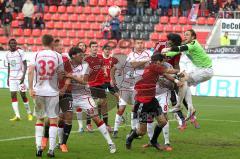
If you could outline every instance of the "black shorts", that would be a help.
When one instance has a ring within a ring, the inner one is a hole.
[[[72,100],[73,102],[72,93],[70,92],[66,92],[63,96],[59,96],[59,106],[62,113],[64,113],[68,111],[73,111]]]
[[[96,86],[90,87],[92,97],[95,99],[98,98],[106,98],[107,97],[106,94],[105,90],[103,85],[99,86]]]
[[[142,123],[147,123],[149,119],[149,118],[153,118],[158,116],[162,114],[162,109],[159,104],[158,100],[155,98],[153,98],[152,101],[151,101],[147,103],[141,103],[137,101],[135,102],[134,109],[134,113],[138,116],[136,117],[140,120],[138,121]]]
[[[110,83],[111,82],[105,82],[105,84],[103,84],[103,88],[106,90],[107,88],[111,94],[114,94],[120,90],[115,86],[113,88]]]

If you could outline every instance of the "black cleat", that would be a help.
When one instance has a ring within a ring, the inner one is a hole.
[[[54,158],[55,156],[55,155],[53,150],[49,150],[47,154],[48,157],[50,158]]]
[[[118,136],[118,131],[113,131],[112,137],[115,138],[119,137]]]
[[[129,135],[127,135],[126,142],[126,147],[127,149],[131,149],[132,140],[130,138],[129,140]]]
[[[36,152],[36,157],[42,157],[43,150],[42,149],[38,149]]]
[[[164,147],[162,146],[158,143],[152,143],[151,141],[151,145],[157,149],[158,150],[162,150],[160,151],[164,150]]]

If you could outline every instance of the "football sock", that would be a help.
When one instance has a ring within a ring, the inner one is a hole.
[[[70,125],[69,125],[65,123],[64,126],[63,140],[62,144],[66,144],[69,136],[72,128],[72,124]]]
[[[154,127],[154,123],[152,121],[151,123],[147,123],[147,130],[148,136],[150,140],[152,139]]]
[[[137,117],[136,113],[132,112],[131,113],[131,129],[133,130],[137,128]]]
[[[28,98],[24,98],[26,99],[23,99],[24,105],[26,110],[28,114],[31,114],[31,110],[29,105]]]
[[[47,121],[45,122],[44,131],[44,136],[45,138],[49,138],[49,122]]]
[[[64,122],[63,121],[59,121],[58,126],[58,139],[60,144],[64,143],[63,142],[64,126]]]
[[[16,116],[20,118],[19,108],[18,107],[18,103],[17,99],[12,99],[12,107]]]
[[[131,141],[135,138],[136,138],[140,135],[137,134],[137,130],[135,128],[129,135],[128,139]]]
[[[154,131],[151,141],[151,143],[156,144],[157,143],[157,139],[158,139],[160,132],[161,134],[162,128],[162,127],[158,125],[156,125]]]
[[[162,128],[164,129],[162,129],[165,142],[165,144],[170,144],[169,137],[169,122],[167,122],[167,124]]]
[[[114,131],[118,131],[118,129],[120,125],[122,117],[118,114],[116,114],[115,118]]]
[[[106,140],[108,144],[113,144],[113,143],[110,136],[109,132],[107,131],[106,124],[102,121],[99,125],[98,123],[98,128],[99,130],[102,134]]]
[[[76,111],[77,119],[79,127],[79,129],[83,128],[82,114],[82,109],[80,108],[79,107]]]
[[[188,87],[186,93],[186,97],[185,97],[188,107],[188,109],[191,109],[192,111],[193,107],[192,100],[192,96],[191,92],[190,87]]]
[[[49,133],[49,150],[54,150],[55,149],[56,139],[58,129],[56,124],[50,124]]]
[[[184,119],[185,118],[181,119],[177,113],[174,113],[174,115],[178,123],[178,125],[182,126],[183,123],[182,123]]]
[[[36,139],[35,143],[36,141],[36,146],[37,148],[41,147],[42,140],[43,134],[44,129],[43,124],[35,124],[35,141]]]
[[[86,123],[87,125],[91,124],[91,118],[87,113],[87,118]]]

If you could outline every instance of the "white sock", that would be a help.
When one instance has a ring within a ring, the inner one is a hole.
[[[26,110],[28,114],[31,114],[31,110],[29,104],[29,102],[24,102],[24,105]]]
[[[192,96],[191,91],[189,86],[186,91],[186,93],[185,98],[188,105],[188,109],[192,109],[191,110],[193,109]]]
[[[76,112],[78,124],[79,126],[79,131],[82,127],[83,128],[82,114],[82,111],[77,110]]]
[[[133,116],[133,112],[131,112],[131,128],[132,130],[137,129],[137,124],[138,122],[136,118],[134,120]]]
[[[43,124],[36,124],[35,127],[35,138],[36,146],[37,148],[41,147],[42,139],[42,138],[44,134],[44,129]]]
[[[18,102],[12,102],[12,107],[16,116],[20,118],[20,115],[18,106]]]
[[[174,113],[175,118],[176,118],[179,125],[182,126],[182,124],[183,124],[181,119],[178,115],[177,113]]]
[[[58,140],[59,138],[58,142],[61,144],[62,144],[63,138],[63,132],[64,134],[63,129],[62,127],[58,127]]]
[[[102,134],[106,140],[108,144],[113,144],[113,143],[110,136],[108,130],[107,132],[106,124],[104,123],[99,127],[98,128],[99,130]]]
[[[50,124],[49,133],[49,150],[54,150],[55,148],[56,142],[57,132],[58,130],[57,125],[53,124]]]
[[[118,114],[116,114],[115,118],[114,131],[118,131],[118,129],[120,125],[122,118],[123,117]]]
[[[149,139],[151,140],[154,132],[154,124],[152,121],[151,123],[147,123],[147,131]]]
[[[167,124],[162,128],[164,129],[162,129],[165,142],[165,144],[170,144],[169,137],[169,122],[167,122]]]

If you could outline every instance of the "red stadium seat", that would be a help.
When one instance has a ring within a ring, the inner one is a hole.
[[[164,30],[164,25],[160,24],[159,24],[155,26],[155,30],[158,32],[163,32]]]
[[[114,4],[114,0],[107,0],[107,5],[109,6],[113,6]]]
[[[68,6],[67,9],[67,13],[72,14],[74,13],[75,9],[73,6]]]
[[[192,26],[190,25],[187,25],[183,26],[182,30],[183,28],[183,32],[188,31],[186,30],[192,29]]]
[[[76,7],[75,13],[80,14],[84,13],[83,12],[83,7],[81,6],[77,6],[79,7]]]
[[[0,35],[4,35],[4,32],[3,28],[0,28]]]
[[[99,15],[96,19],[96,21],[101,23],[104,22],[105,22],[105,17],[107,17],[103,15]]]
[[[206,23],[206,18],[204,17],[199,17],[197,20],[197,24],[200,25],[205,25]]]
[[[91,7],[87,6],[84,8],[84,14],[91,14],[92,10]]]
[[[59,37],[63,38],[67,37],[67,32],[64,30],[60,31],[59,30],[58,35]]]
[[[49,8],[49,12],[52,13],[56,13],[57,11],[57,6],[50,6]]]
[[[51,18],[52,21],[59,21],[60,20],[60,16],[57,12],[56,14],[53,14]]]
[[[0,36],[0,43],[3,44],[7,44],[8,42],[8,41],[7,37],[3,36]]]
[[[64,15],[63,13],[60,17],[60,20],[63,21],[68,21],[68,18],[69,16],[66,12]]]
[[[81,14],[79,17],[79,21],[83,22],[87,21],[85,20],[87,19],[85,14]]]
[[[44,21],[50,21],[52,17],[52,14],[48,13],[45,13],[43,17]]]
[[[105,45],[108,41],[109,40],[103,39],[99,42],[99,46],[101,47]]]
[[[17,43],[21,45],[25,44],[25,38],[24,37],[20,37],[17,39]]]
[[[39,38],[36,39],[35,44],[37,45],[41,45],[42,44],[42,40],[40,36]]]
[[[154,41],[160,40],[159,39],[159,34],[157,33],[153,33],[150,35],[150,39]]]
[[[103,7],[107,5],[107,1],[106,3],[107,0],[99,0],[98,3],[98,5]]]
[[[54,23],[51,21],[46,23],[46,28],[51,29],[55,28],[54,27]]]
[[[59,6],[58,9],[58,13],[62,13],[62,14],[66,12],[66,7],[64,6]]]
[[[149,49],[149,48],[153,48],[155,45],[155,43],[151,41],[147,41],[146,43],[145,41],[145,47]]]
[[[115,5],[120,7],[124,7],[128,5],[127,4],[126,2],[128,1],[122,0],[117,0],[119,1],[115,1],[114,4]]]
[[[73,23],[73,29],[76,30],[74,29],[79,30],[81,29],[81,22],[75,22],[77,23]]]
[[[32,45],[31,50],[34,52],[38,51],[38,47],[37,46],[33,46]]]
[[[82,31],[77,31],[77,37],[83,39],[81,38],[85,38],[85,31],[81,30]]]
[[[72,0],[72,5],[76,5],[74,6],[78,5],[78,0]]]
[[[165,31],[168,32],[172,32],[173,30],[173,25],[165,25],[164,28]]]
[[[92,23],[90,27],[91,27],[92,30],[100,30],[101,29],[101,25],[97,23]]]
[[[165,24],[169,23],[168,22],[168,19],[170,19],[166,16],[162,16],[161,18],[160,16],[160,23]]]
[[[216,20],[214,17],[209,17],[207,20],[207,24],[210,25],[214,25]]]
[[[16,28],[20,27],[19,26],[19,21],[18,20],[14,20],[13,22],[12,20],[11,27]]]
[[[70,46],[71,44],[71,40],[68,38],[64,38],[63,41],[63,45],[66,46]]]
[[[72,40],[72,44],[75,46],[79,43],[79,39],[77,38],[76,38]]]
[[[13,35],[16,36],[22,36],[23,34],[23,30],[21,29],[16,29],[13,31]]]
[[[87,19],[89,22],[95,22],[95,17],[97,16],[93,15],[89,15]]]
[[[187,17],[180,17],[179,20],[179,24],[184,25],[188,24],[187,23]]]
[[[178,22],[178,17],[170,17],[170,24],[177,24]]]
[[[63,22],[55,22],[55,29],[62,29],[63,27]]]
[[[32,30],[30,29],[24,29],[24,36],[31,36],[32,32]]]
[[[159,40],[162,41],[166,41],[167,39],[167,34],[163,33],[159,35]]]
[[[45,5],[44,8],[44,13],[47,13],[49,11],[49,7]]]
[[[83,30],[89,30],[90,28],[90,24],[88,23],[82,23],[81,27],[82,27]]]
[[[47,34],[51,33],[50,32],[49,30],[45,29],[43,29],[41,33],[42,35]]]
[[[69,29],[69,30],[73,28],[73,23],[71,22],[65,22],[63,25],[64,30],[65,29]]]
[[[58,37],[60,31],[61,32],[60,30],[59,30],[53,30],[52,29],[51,34],[53,37]]]
[[[176,32],[180,32],[181,34],[182,30],[182,26],[180,25],[176,25],[173,27],[173,31]]]
[[[23,13],[18,13],[17,17],[15,18],[18,20],[23,20],[24,18],[24,17]]]
[[[103,37],[103,33],[101,32],[96,32],[95,37],[98,39],[102,39]]]
[[[34,45],[34,38],[31,38],[31,37],[27,39],[26,42],[26,43],[30,45]]]
[[[68,37],[73,38],[77,37],[76,36],[76,31],[70,30],[72,31],[68,31]]]
[[[69,18],[70,21],[75,22],[73,21],[78,21],[78,15],[74,14],[72,14]]]
[[[89,3],[90,6],[97,6],[98,2],[98,0],[90,0]]]
[[[39,37],[41,34],[41,30],[39,29],[33,29],[32,34],[32,36]]]
[[[92,11],[93,14],[100,14],[101,12],[100,8],[98,7],[94,7],[94,9]]]
[[[124,17],[123,15],[119,15],[119,17],[118,17],[121,23],[122,21],[123,23]]]
[[[101,14],[108,14],[108,7],[105,7],[101,9]]]

